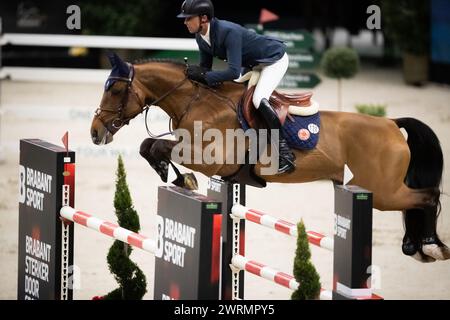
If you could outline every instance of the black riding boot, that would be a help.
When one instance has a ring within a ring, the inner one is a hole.
[[[294,154],[290,149],[286,140],[282,137],[281,130],[281,124],[276,113],[272,108],[268,100],[264,98],[261,101],[258,110],[264,119],[267,124],[269,129],[279,129],[279,145],[272,145],[272,147],[278,148],[279,154],[279,166],[278,173],[292,172],[295,168],[295,160],[296,158]]]

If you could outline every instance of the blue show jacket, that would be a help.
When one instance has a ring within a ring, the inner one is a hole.
[[[257,65],[263,63],[271,64],[282,58],[286,51],[286,45],[280,40],[255,33],[237,24],[227,21],[213,18],[210,23],[210,36],[211,48],[197,32],[196,39],[200,52],[200,66],[204,67],[211,70],[213,62],[213,57],[217,57],[228,62],[228,69],[222,71],[210,71],[206,73],[206,79],[209,85],[214,85],[224,81],[234,80],[240,76],[241,68],[252,68]]]

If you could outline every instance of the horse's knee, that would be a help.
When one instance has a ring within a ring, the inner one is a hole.
[[[151,138],[147,138],[141,143],[140,147],[140,151],[139,152],[142,157],[146,158],[150,155],[150,151],[155,141],[155,140]]]
[[[173,146],[173,145],[172,141],[164,140],[158,140],[151,146],[150,153],[154,158],[159,159],[170,159],[171,153]]]

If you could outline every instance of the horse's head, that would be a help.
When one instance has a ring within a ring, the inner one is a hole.
[[[124,125],[130,123],[128,122],[142,112],[145,105],[143,92],[137,87],[136,83],[133,83],[135,72],[134,68],[131,64],[124,62],[117,54],[113,53],[108,55],[112,68],[112,70],[104,86],[104,91],[99,108],[96,110],[91,127],[91,137],[93,142],[98,145],[110,143],[113,139],[113,135]]]

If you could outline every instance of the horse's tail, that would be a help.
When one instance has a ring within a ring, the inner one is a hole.
[[[408,137],[407,141],[410,151],[411,157],[405,181],[408,186],[413,189],[417,189],[428,190],[433,200],[431,206],[424,206],[424,208],[410,209],[404,211],[403,215],[405,226],[405,234],[402,249],[405,255],[415,255],[417,252],[424,253],[426,245],[431,244],[436,245],[440,247],[444,246],[436,233],[437,218],[441,210],[440,199],[441,192],[440,188],[443,170],[443,155],[439,140],[431,128],[419,120],[412,118],[400,118],[394,120],[399,128],[403,128],[407,131]]]

